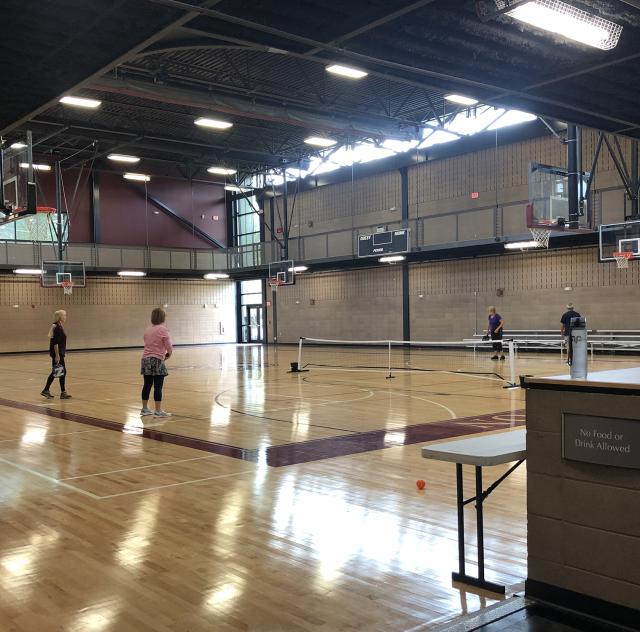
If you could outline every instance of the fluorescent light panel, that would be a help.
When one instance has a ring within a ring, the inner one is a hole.
[[[216,280],[227,279],[229,278],[229,274],[223,273],[208,273],[204,275],[204,279],[209,280]]]
[[[535,27],[602,50],[610,50],[616,46],[622,31],[622,26],[568,4],[559,0],[536,0],[521,4],[505,14],[510,17]]]
[[[60,103],[73,106],[94,109],[101,105],[101,101],[93,99],[79,97],[69,96],[65,96],[60,99]]]
[[[15,274],[24,275],[34,275],[34,276],[43,274],[41,269],[31,268],[19,268],[13,270],[14,275]]]
[[[51,170],[51,166],[46,164],[33,164],[33,169],[37,171],[49,171]],[[29,167],[29,163],[20,163],[20,167],[24,169],[28,169]]]
[[[122,178],[129,180],[138,181],[149,182],[151,178],[147,175],[146,174],[134,173],[125,173]]]
[[[107,158],[113,161],[127,163],[138,163],[140,160],[140,158],[135,156],[114,153],[108,155]]]
[[[237,171],[233,169],[221,167],[213,166],[207,169],[208,173],[219,175],[233,175],[237,173]]]
[[[142,277],[146,276],[146,272],[142,271],[124,270],[117,272],[118,276],[125,277]]]
[[[510,242],[504,244],[505,249],[522,249],[535,248],[539,246],[538,242],[534,240],[527,240],[529,241]]]
[[[360,79],[365,77],[369,74],[364,71],[351,67],[338,64],[334,64],[326,67],[326,71],[333,74],[352,79]]]
[[[337,142],[336,140],[328,138],[312,136],[305,139],[304,140],[305,143],[313,146],[325,148],[330,147],[336,144]]]
[[[227,129],[233,126],[232,123],[220,120],[202,117],[195,120],[195,124],[199,126],[208,128],[222,130]]]
[[[394,263],[399,262],[405,260],[405,256],[399,255],[394,255],[390,256],[387,256],[381,257],[377,260],[381,263]]]
[[[444,97],[447,101],[462,105],[466,105],[470,106],[478,103],[478,100],[472,98],[457,94],[449,94]]]

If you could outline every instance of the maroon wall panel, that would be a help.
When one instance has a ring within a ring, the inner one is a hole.
[[[99,173],[102,243],[116,245],[146,245],[160,247],[209,248],[209,244],[197,236],[193,232],[159,210],[152,202],[148,201],[118,174]],[[223,187],[217,184],[191,183],[154,177],[147,185],[148,193],[221,243],[226,244],[226,214]],[[140,190],[144,187],[144,183],[135,183]]]

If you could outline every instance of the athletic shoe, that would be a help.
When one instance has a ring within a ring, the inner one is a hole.
[[[169,413],[163,410],[159,410],[161,411],[155,411],[154,414],[155,417],[163,417],[163,418],[167,417],[171,417],[171,413]]]
[[[72,397],[72,396],[65,392],[62,392],[60,396],[60,399],[71,399]]]
[[[54,397],[48,390],[44,390],[39,394],[42,396],[48,399],[53,399]]]
[[[505,356],[503,355],[501,355],[500,358],[500,360],[505,360]]]
[[[491,357],[491,360],[498,360],[498,355],[495,355]]]
[[[140,412],[140,416],[145,416],[152,415],[154,414],[152,409],[146,408],[142,408]]]

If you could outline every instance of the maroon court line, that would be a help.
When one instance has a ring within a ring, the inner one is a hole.
[[[144,427],[133,433],[144,438],[252,462],[256,462],[262,457],[266,457],[267,466],[279,467],[374,451],[401,445],[409,445],[525,425],[523,409],[430,422],[393,429],[375,430],[280,445],[259,449],[248,449]],[[42,414],[50,417],[128,434],[128,429],[121,423],[33,404],[0,398],[0,406]]]

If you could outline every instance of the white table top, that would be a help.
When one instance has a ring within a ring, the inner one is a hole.
[[[450,462],[483,466],[497,465],[519,460],[526,458],[526,429],[520,429],[484,436],[447,441],[432,445],[422,447],[422,457],[426,458]]]
[[[581,386],[585,388],[601,388],[634,389],[640,388],[640,367],[634,367],[630,368],[601,371],[589,373],[586,379],[572,379],[569,374],[543,377],[528,376],[524,378],[525,384],[556,385],[562,385]]]

